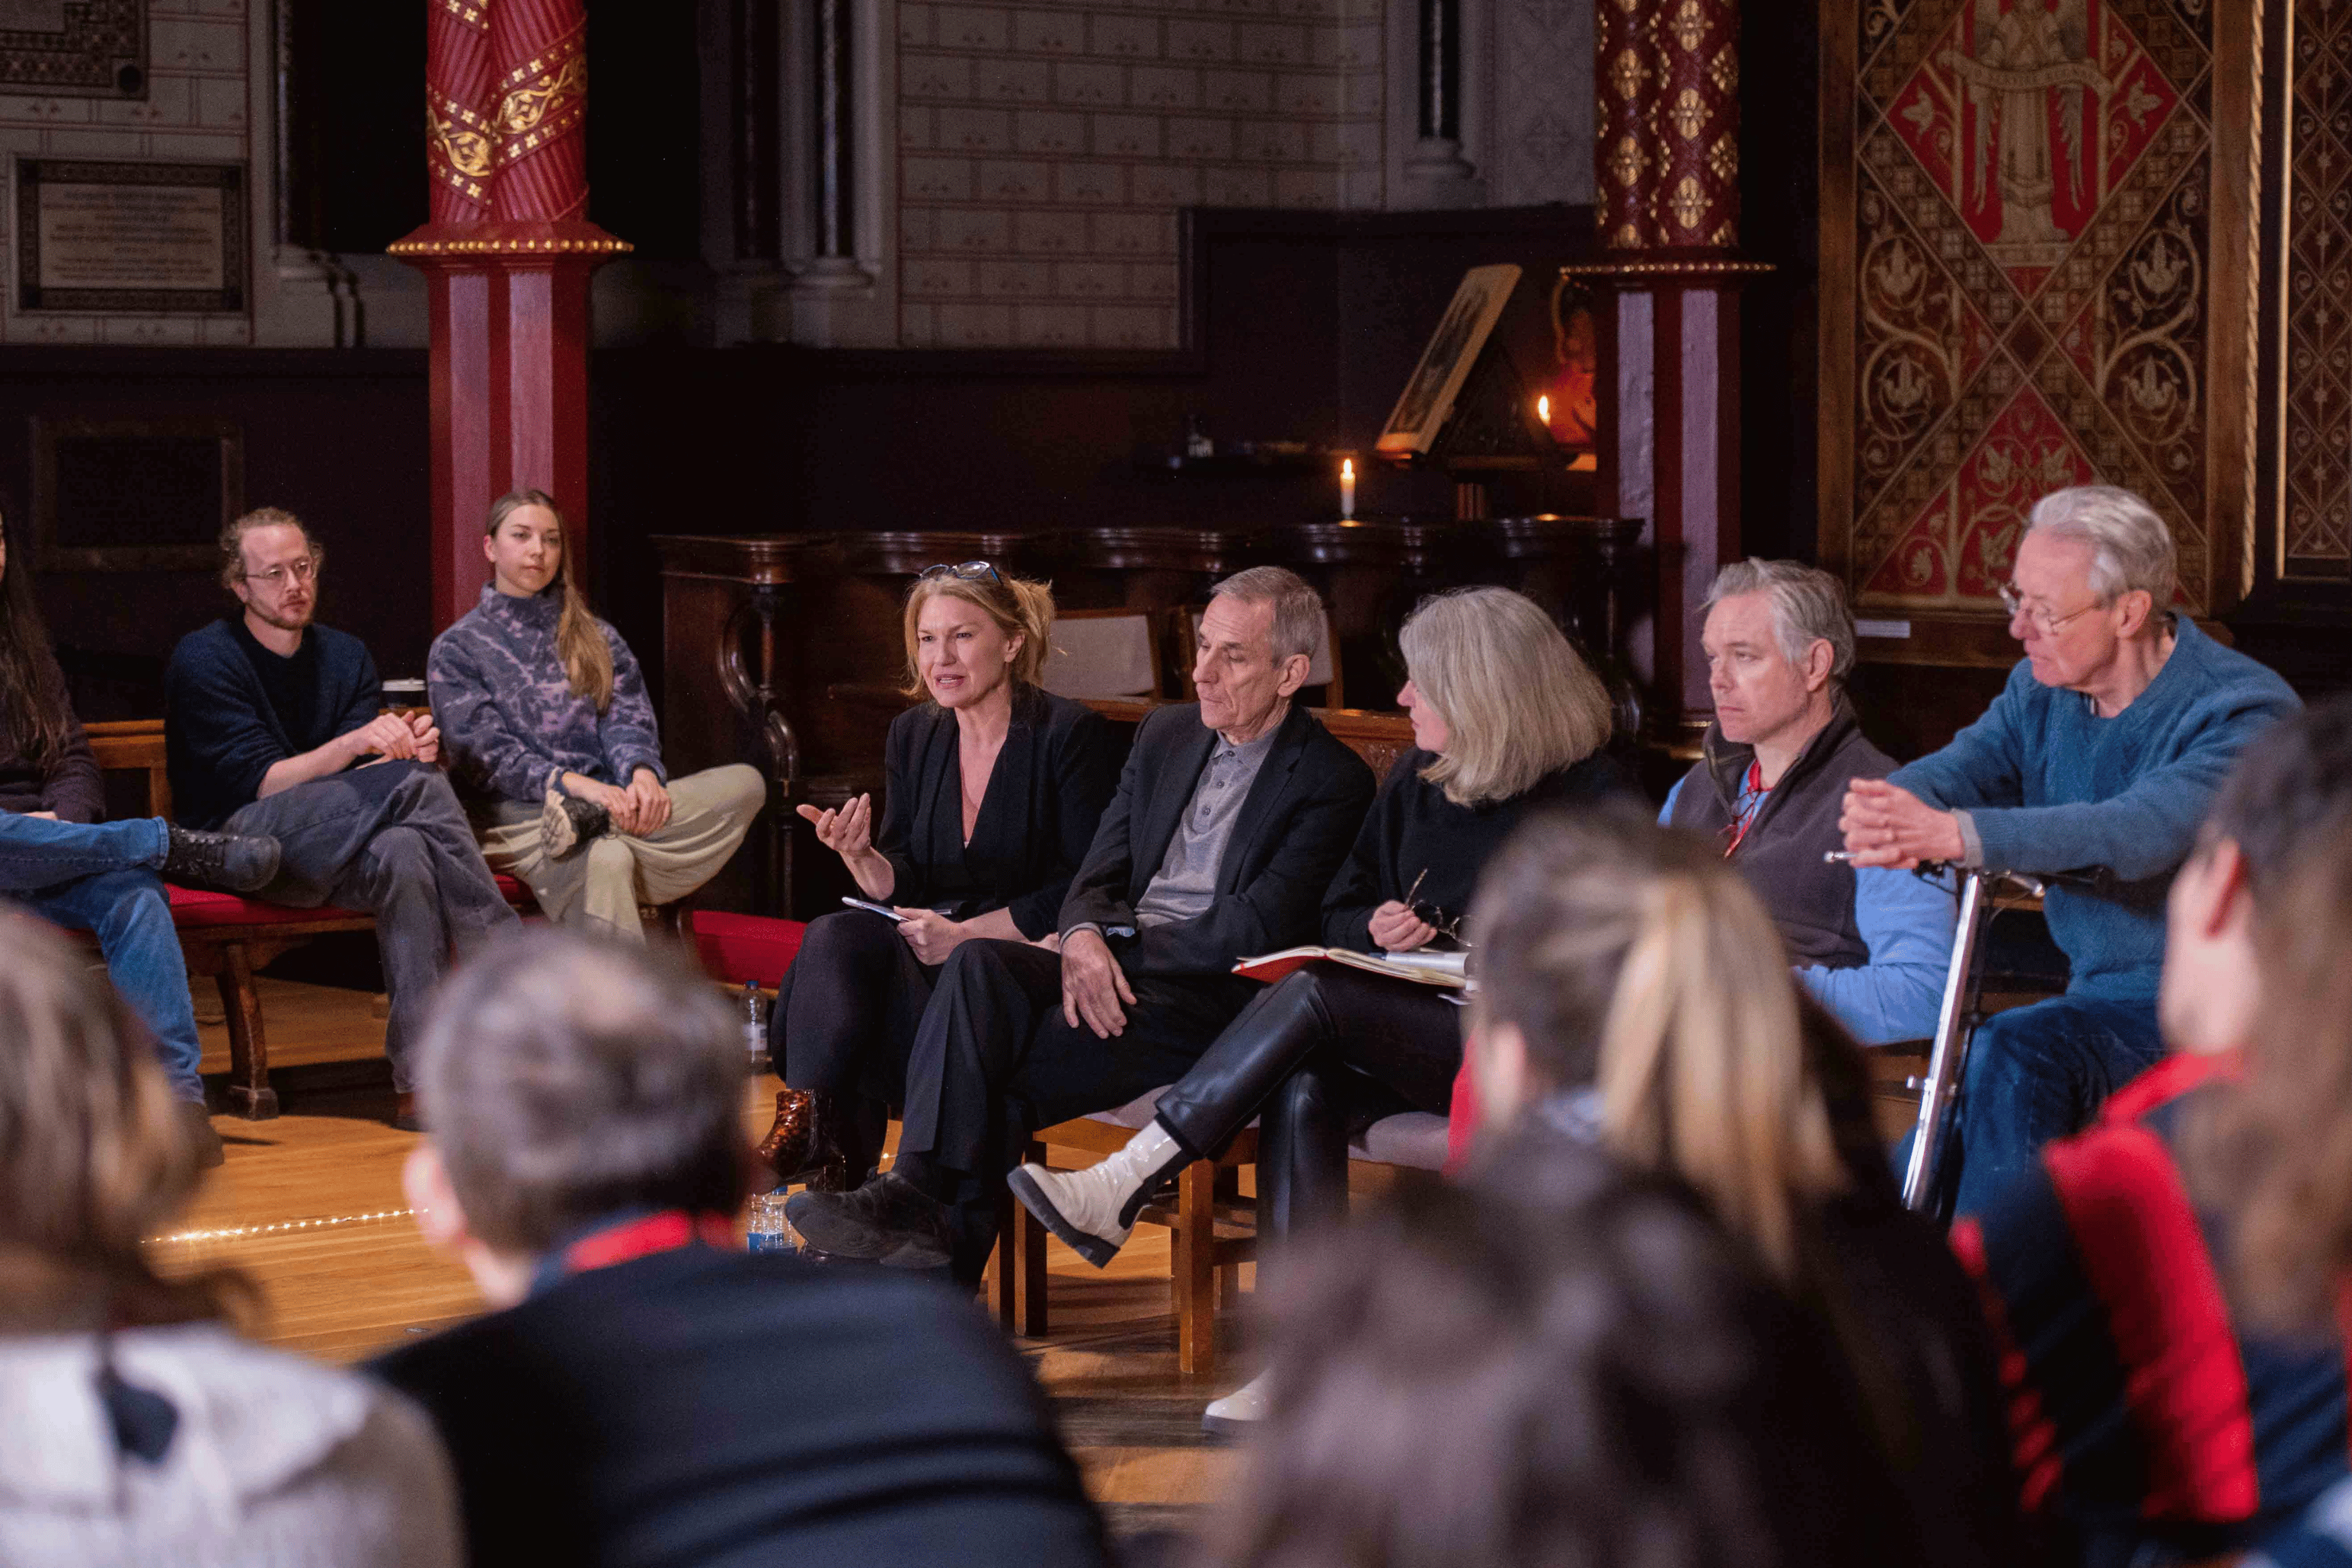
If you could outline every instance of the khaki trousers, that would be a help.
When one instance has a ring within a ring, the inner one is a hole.
[[[735,852],[767,798],[765,779],[754,767],[734,763],[669,781],[673,814],[662,828],[646,838],[612,831],[557,860],[546,855],[541,827],[541,806],[503,800],[490,805],[477,820],[484,859],[494,871],[515,876],[530,887],[541,913],[552,922],[602,927],[627,940],[644,941],[639,905],[667,904],[687,896],[710,880]]]

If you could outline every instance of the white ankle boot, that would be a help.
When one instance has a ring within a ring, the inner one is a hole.
[[[1136,1134],[1122,1149],[1087,1169],[1057,1173],[1039,1166],[1024,1164],[1008,1176],[1008,1186],[1028,1211],[1064,1241],[1098,1268],[1106,1265],[1128,1239],[1138,1211],[1156,1181],[1189,1158],[1173,1137],[1156,1120]]]
[[[1213,1435],[1230,1437],[1245,1436],[1263,1421],[1267,1412],[1267,1400],[1271,1374],[1269,1368],[1230,1395],[1207,1406],[1202,1419],[1203,1429]]]

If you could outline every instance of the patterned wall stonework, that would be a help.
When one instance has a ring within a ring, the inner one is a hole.
[[[1125,5],[1035,0],[1018,5],[901,2],[898,7],[898,191],[901,342],[908,347],[1170,349],[1178,345],[1177,210],[1184,206],[1379,207],[1382,192],[1380,0],[1141,0]]]
[[[2352,5],[2301,3],[2291,9],[2289,49],[2294,79],[2289,109],[2292,154],[2286,216],[2285,313],[2286,364],[2281,552],[2284,575],[2341,581],[2352,573]]]
[[[2210,471],[2216,412],[2236,389],[2214,387],[2217,151],[2213,105],[2216,0],[1879,0],[1864,8],[1851,79],[1855,116],[1843,184],[1854,193],[1842,255],[1825,234],[1826,304],[1841,267],[1852,280],[1847,362],[1824,365],[1852,399],[1852,430],[1824,429],[1824,559],[1843,561],[1861,605],[1884,610],[1987,609],[2007,575],[2026,510],[2048,489],[2091,481],[2125,485],[2152,500],[2175,531],[2186,607],[2203,612],[2221,596],[2213,532],[2243,512],[2243,493],[2225,494]]]
[[[1494,12],[1494,101],[1488,194],[1495,205],[1591,202],[1593,192],[1593,7],[1591,0],[1496,0]]]
[[[149,91],[143,99],[0,95],[0,164],[5,168],[6,200],[0,200],[0,250],[15,256],[15,161],[20,156],[131,161],[233,162],[247,162],[248,0],[150,0]],[[253,328],[247,316],[80,316],[50,312],[18,313],[13,286],[0,318],[0,340],[15,342],[247,344]]]

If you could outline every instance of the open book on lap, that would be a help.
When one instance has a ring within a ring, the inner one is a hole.
[[[1278,981],[1311,961],[1328,961],[1414,983],[1453,989],[1464,989],[1469,985],[1465,970],[1465,953],[1458,951],[1378,954],[1337,947],[1307,945],[1243,960],[1234,968],[1236,974],[1267,983]]]

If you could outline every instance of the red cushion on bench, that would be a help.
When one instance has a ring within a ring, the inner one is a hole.
[[[773,988],[796,954],[806,928],[803,922],[708,910],[690,911],[693,936],[703,967],[716,978],[736,987],[750,982]]]
[[[357,912],[329,906],[299,908],[271,904],[224,892],[194,889],[165,883],[175,926],[206,926],[254,925],[292,925],[352,918]]]
[[[515,877],[502,873],[494,873],[496,883],[503,898],[510,904],[528,904],[534,902],[534,896],[527,885]]]

